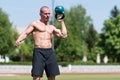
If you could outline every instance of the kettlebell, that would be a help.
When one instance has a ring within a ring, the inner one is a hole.
[[[64,7],[62,6],[56,6],[55,9],[55,17],[57,20],[60,16],[61,18],[59,19],[64,19],[65,16],[64,11]]]

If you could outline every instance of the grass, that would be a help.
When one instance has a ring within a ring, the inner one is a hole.
[[[58,76],[57,75],[56,80],[120,80],[120,74],[62,74]],[[29,75],[8,75],[10,76],[6,75],[8,76],[4,75],[0,75],[0,80],[32,80],[32,77]],[[44,75],[42,79],[41,77],[41,80],[47,80],[46,76]]]

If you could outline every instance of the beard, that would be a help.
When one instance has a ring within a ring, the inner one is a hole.
[[[48,22],[49,21],[49,17],[45,18],[45,21]]]

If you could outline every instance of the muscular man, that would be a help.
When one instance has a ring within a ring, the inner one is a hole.
[[[17,40],[16,40],[14,45],[17,47],[19,46],[20,42],[24,40],[30,33],[32,33],[34,41],[34,49],[33,53],[32,68],[32,72],[31,70],[32,74],[33,80],[40,80],[40,79],[43,75],[44,70],[45,70],[48,80],[55,80],[55,76],[60,74],[59,70],[55,56],[54,51],[52,49],[52,45],[51,40],[53,35],[54,35],[60,38],[66,38],[67,36],[67,32],[66,27],[63,20],[59,19],[56,20],[60,23],[61,27],[61,29],[57,29],[56,27],[52,25],[48,25],[48,23],[50,16],[50,10],[47,6],[43,6],[42,8],[41,6],[40,12],[40,16],[41,16],[40,20],[33,21],[26,29],[25,31],[21,33]]]

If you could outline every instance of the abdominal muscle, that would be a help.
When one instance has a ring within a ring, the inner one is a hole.
[[[35,41],[35,45],[34,43],[35,48],[51,48],[52,46],[51,41],[49,40],[40,40],[42,41],[37,42],[39,41]]]
[[[46,32],[33,32],[34,43],[34,47],[37,48],[52,48],[51,38],[52,36],[50,33]]]

